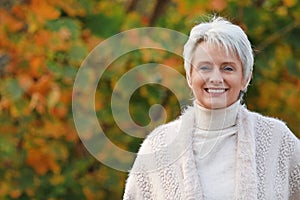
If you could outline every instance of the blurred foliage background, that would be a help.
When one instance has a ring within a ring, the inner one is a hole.
[[[0,0],[0,182],[0,199],[31,199],[46,199],[50,200],[61,199],[121,199],[127,174],[110,168],[102,164],[89,154],[82,144],[76,132],[72,116],[72,88],[76,74],[82,62],[89,52],[105,39],[118,33],[132,28],[152,26],[164,27],[188,34],[190,29],[206,15],[216,13],[226,17],[242,27],[248,35],[256,51],[254,77],[246,97],[247,106],[252,110],[284,120],[296,135],[300,137],[300,25],[300,2],[296,0],[169,0],[58,0]],[[102,81],[103,87],[97,91],[95,108],[101,124],[111,140],[122,148],[136,152],[142,140],[124,135],[114,122],[110,107],[110,97],[118,77],[133,67],[144,63],[155,62],[165,64],[184,74],[182,59],[178,56],[173,56],[165,52],[142,50],[125,56],[111,65],[118,65],[118,70],[108,69]],[[136,123],[143,125],[149,123],[148,108],[155,103],[159,103],[165,107],[169,121],[177,117],[181,111],[176,98],[168,89],[158,85],[147,85],[138,89],[131,98],[131,114]]]

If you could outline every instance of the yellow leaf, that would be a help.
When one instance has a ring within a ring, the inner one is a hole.
[[[92,192],[89,188],[85,187],[83,188],[83,192],[87,200],[92,200],[96,199],[96,197],[93,191]]]
[[[277,10],[277,14],[284,17],[288,15],[288,12],[287,7],[283,6],[280,6]]]
[[[60,98],[61,94],[60,88],[55,84],[53,84],[49,93],[47,100],[48,108],[51,109],[58,103]]]
[[[50,179],[50,183],[55,186],[60,184],[64,182],[65,181],[65,177],[60,174],[56,174]]]
[[[6,182],[2,181],[0,184],[0,197],[4,197],[8,194],[9,188],[8,184]]]

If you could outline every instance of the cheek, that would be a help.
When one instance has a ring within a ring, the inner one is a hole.
[[[232,77],[231,78],[231,84],[234,88],[234,90],[239,90],[239,91],[244,89],[246,84],[245,85],[245,81],[242,75],[236,75]]]
[[[240,81],[239,86],[239,90],[244,90],[246,87],[246,81],[244,79]]]
[[[192,89],[199,89],[205,82],[205,80],[201,76],[194,73],[192,75],[191,73],[190,82]]]

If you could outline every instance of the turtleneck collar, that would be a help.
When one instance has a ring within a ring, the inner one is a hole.
[[[207,130],[212,130],[210,131],[225,129],[234,126],[236,123],[237,116],[239,105],[240,107],[240,102],[239,100],[234,103],[228,107],[220,109],[208,109],[201,106],[195,101],[194,100],[195,114],[196,126],[198,129]]]

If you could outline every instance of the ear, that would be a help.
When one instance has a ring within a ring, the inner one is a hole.
[[[252,72],[253,71],[251,71],[247,79],[247,80],[244,81],[243,88],[242,90],[245,91],[247,88],[251,80],[253,75]]]
[[[192,89],[192,83],[190,75],[186,75],[186,79],[188,84],[191,89]]]

